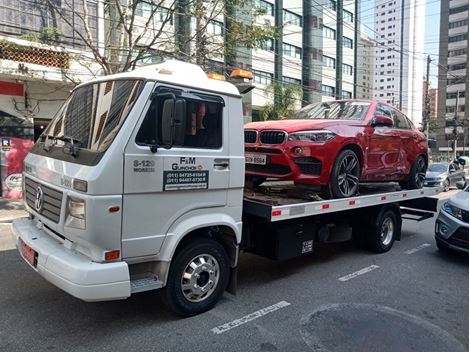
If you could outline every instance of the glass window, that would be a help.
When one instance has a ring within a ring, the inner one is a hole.
[[[267,38],[262,44],[260,48],[263,50],[270,51],[274,51],[274,40],[271,38]]]
[[[464,34],[462,34],[454,36],[449,36],[448,41],[449,43],[454,42],[467,40],[468,36],[468,34],[466,33]]]
[[[160,130],[156,135],[162,114],[164,102],[168,99],[167,93],[173,93],[176,97],[176,103],[181,107],[173,109],[175,113],[174,120],[173,146],[178,147],[219,149],[222,145],[222,125],[223,103],[222,98],[193,92],[187,93],[174,89],[162,87],[158,88],[136,137],[136,143],[140,145],[146,145],[163,144]]]
[[[344,21],[353,22],[353,13],[352,13],[349,11],[343,9],[343,19]]]
[[[283,54],[286,56],[288,56],[300,59],[301,57],[301,48],[294,46],[289,44],[283,43]]]
[[[336,66],[336,60],[334,58],[324,55],[322,57],[323,66],[329,67],[334,69]]]
[[[342,98],[345,99],[351,99],[352,97],[352,92],[346,91],[343,90],[342,93]]]
[[[465,19],[463,20],[452,22],[449,23],[449,28],[455,28],[468,25],[468,19]]]
[[[322,91],[323,95],[334,97],[335,95],[335,87],[330,86],[326,85],[322,85]]]
[[[326,0],[326,2],[325,7],[334,11],[336,11],[337,4],[335,0]]]
[[[353,73],[353,68],[352,66],[347,64],[343,64],[342,69],[343,74],[350,75],[354,74]]]
[[[343,47],[349,48],[352,49],[353,47],[353,40],[349,38],[343,36]]]
[[[299,15],[295,13],[291,12],[287,10],[283,10],[283,17],[284,23],[292,24],[293,25],[302,26],[302,17]]]
[[[404,129],[410,129],[410,125],[409,125],[407,120],[405,116],[400,112],[396,110],[392,110],[392,113],[394,122],[394,126],[395,128]]]
[[[289,77],[285,76],[283,76],[282,79],[285,84],[300,85],[301,85],[301,80],[299,79]]]
[[[253,70],[253,76],[254,74],[253,81],[255,83],[265,85],[270,85],[272,82],[273,78],[273,74],[271,73],[255,70]]]
[[[370,106],[370,103],[358,101],[332,101],[330,102],[326,102],[309,105],[294,113],[289,119],[323,119],[358,120],[363,120]]]
[[[212,35],[221,36],[222,36],[224,32],[223,30],[224,26],[222,22],[217,21],[213,20],[210,20],[207,24],[207,33]]]
[[[336,31],[333,29],[329,27],[325,26],[324,25],[322,29],[323,31],[323,37],[325,38],[334,39],[335,41],[336,37]]]
[[[377,104],[375,115],[380,115],[387,116],[393,119],[392,113],[392,109],[389,107],[385,105],[381,104]]]
[[[173,24],[173,11],[166,7],[158,6],[158,8],[153,15],[153,22],[163,22],[169,20],[169,24]],[[146,19],[151,18],[153,11],[157,5],[153,5],[149,2],[138,2],[136,6],[135,15],[142,17]]]
[[[263,0],[258,0],[255,2],[255,6],[265,11],[265,15],[272,16],[274,16],[274,6],[273,4]]]
[[[466,5],[454,8],[450,8],[449,11],[449,15],[455,14],[463,12],[468,11],[469,7],[468,4]]]

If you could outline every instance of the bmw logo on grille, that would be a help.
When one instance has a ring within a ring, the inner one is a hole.
[[[44,194],[42,188],[39,186],[37,186],[36,191],[35,204],[35,208],[38,212],[42,209],[43,205],[43,200]]]

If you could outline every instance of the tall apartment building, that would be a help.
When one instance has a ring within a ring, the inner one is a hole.
[[[450,1],[441,1],[440,38],[439,55],[438,88],[438,117],[441,122],[442,129],[438,135],[438,146],[440,151],[444,152],[450,149],[460,153],[465,149],[468,156],[468,132],[469,104],[469,50],[469,0],[452,0]],[[454,150],[453,141],[457,141],[456,150]]]
[[[367,34],[361,29],[360,43],[359,41],[357,52],[357,91],[356,98],[361,99],[372,99],[373,97],[374,67],[374,55],[375,45],[374,41],[369,38]]]
[[[423,68],[424,36],[425,6],[425,0],[375,0],[374,15],[375,56],[374,79],[374,98],[382,100],[395,106],[405,113],[417,126],[422,122],[422,90]]]
[[[266,20],[270,23],[283,25],[282,37],[267,41],[262,49],[252,50],[252,67],[254,75],[254,83],[256,87],[252,95],[253,120],[259,119],[259,110],[272,99],[265,91],[268,86],[274,82],[297,85],[303,89],[304,96],[302,105],[314,102],[345,98],[354,98],[357,94],[356,70],[359,32],[357,19],[358,5],[357,1],[325,0],[310,1],[306,0],[257,0],[256,5],[266,10],[265,15],[258,20],[260,24]],[[283,49],[277,52],[275,47]]]

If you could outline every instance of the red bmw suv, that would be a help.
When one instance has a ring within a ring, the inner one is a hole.
[[[262,183],[267,177],[283,180],[292,180],[297,184],[317,186],[325,197],[343,198],[356,195],[359,182],[373,182],[398,181],[403,188],[415,189],[423,187],[428,161],[426,136],[415,128],[411,121],[403,114],[391,106],[381,102],[370,100],[340,100],[314,104],[304,107],[286,119],[275,121],[254,122],[245,125],[245,142],[246,176],[256,184]]]

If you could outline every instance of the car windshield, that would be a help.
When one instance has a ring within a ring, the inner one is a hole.
[[[437,163],[435,164],[430,164],[428,168],[428,171],[433,172],[447,172],[448,165],[446,164],[441,164]]]
[[[64,151],[73,144],[76,151],[72,154],[74,162],[87,165],[94,165],[101,156],[95,157],[105,152],[112,142],[135,102],[143,86],[143,80],[112,80],[88,84],[75,89],[43,133],[32,151],[33,153],[42,154],[55,158],[73,161],[65,155]],[[57,152],[59,148],[61,152]]]
[[[309,105],[291,115],[288,119],[325,119],[332,120],[336,119],[345,120],[363,120],[370,106],[370,102],[350,101],[332,101],[330,102],[326,102]]]

